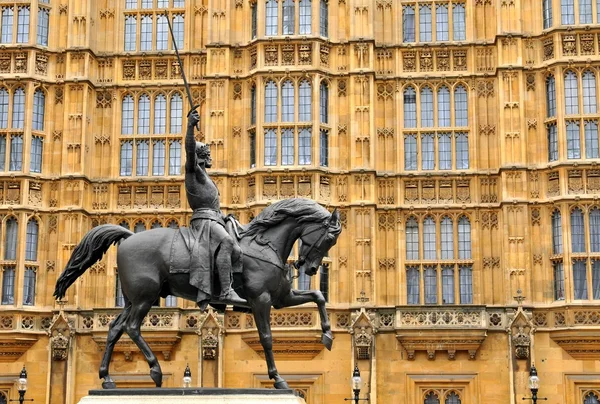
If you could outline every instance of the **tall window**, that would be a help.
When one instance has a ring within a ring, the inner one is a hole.
[[[133,145],[132,141],[124,141],[121,143],[120,158],[120,176],[132,176],[133,160]]]
[[[32,129],[38,131],[44,131],[45,102],[45,94],[41,89],[37,89],[34,94],[34,97]]]
[[[299,165],[310,165],[312,161],[311,155],[312,143],[312,136],[310,128],[302,128],[299,133]]]
[[[142,221],[139,221],[135,224],[134,229],[134,233],[140,233],[146,230],[146,226],[145,225]]]
[[[283,12],[282,19],[283,35],[289,35],[294,34],[295,22],[295,2],[292,0],[283,0]]]
[[[437,258],[436,249],[436,226],[433,218],[429,217],[424,220],[423,229],[423,234],[424,260],[434,260]]]
[[[37,261],[38,249],[38,241],[39,225],[35,219],[29,219],[26,230],[26,244],[25,261]]]
[[[14,12],[12,7],[2,7],[2,28],[1,37],[0,43],[12,43],[13,39],[13,24]]]
[[[267,82],[265,89],[265,123],[276,122],[277,118],[277,89],[276,85],[274,81],[271,80]]]
[[[152,27],[153,25],[152,16],[148,15],[144,15],[141,19],[141,24],[140,47],[141,51],[147,51],[152,50]]]
[[[295,101],[294,88],[293,84],[289,79],[282,84],[281,93],[282,93],[281,114],[281,122],[294,122],[294,103]]]
[[[548,161],[552,162],[558,160],[558,142],[557,127],[555,123],[548,125],[547,129],[548,147]]]
[[[419,38],[420,42],[430,42],[432,39],[432,28],[431,5],[422,5],[419,9]]]
[[[448,127],[451,125],[450,110],[450,94],[449,89],[445,86],[441,86],[438,91],[438,127]]]
[[[173,31],[173,35],[175,39],[175,43],[178,49],[182,49],[184,45],[184,18],[183,14],[174,14],[172,24]]]
[[[462,41],[466,40],[466,19],[465,8],[463,4],[453,4],[453,37],[454,41]]]
[[[467,260],[472,259],[471,246],[471,227],[470,222],[468,218],[463,216],[459,219],[458,224],[458,256],[459,260]]]
[[[294,132],[292,128],[287,128],[282,130],[281,143],[281,153],[282,165],[294,165],[294,155],[295,151],[294,142]]]
[[[312,111],[311,93],[312,89],[310,83],[306,80],[300,81],[299,90],[299,121],[303,122],[310,121],[312,118],[311,109]]]
[[[468,107],[467,92],[464,86],[460,85],[455,88],[454,95],[455,119],[455,126],[462,127],[468,126]]]
[[[276,133],[274,129],[268,129],[265,131],[264,148],[265,149],[264,164],[266,166],[272,166],[277,164],[277,137]]]
[[[328,122],[328,86],[326,82],[322,81],[320,85],[320,122],[327,124]]]
[[[571,213],[571,232],[572,248],[572,252],[576,253],[581,252],[585,252],[585,239],[584,222],[583,213],[580,208],[575,208]]]
[[[454,259],[454,245],[453,234],[454,232],[452,219],[446,216],[441,223],[441,259],[445,260]]]
[[[406,225],[406,260],[419,260],[419,230],[417,221],[413,216],[407,220]]]
[[[267,0],[266,5],[266,9],[265,32],[268,37],[269,36],[277,35],[278,13],[278,4],[276,0]]]
[[[0,135],[0,171],[4,171],[6,169],[5,165],[6,157],[6,135]]]
[[[122,105],[122,114],[121,133],[124,135],[129,135],[133,134],[134,126],[134,98],[130,95],[128,95],[123,98]]]
[[[559,211],[555,211],[552,216],[552,230],[553,252],[554,255],[563,253],[562,232],[561,214]]]
[[[424,284],[425,300],[425,304],[437,304],[437,273],[436,269],[432,266],[424,266]]]
[[[596,208],[591,209],[589,214],[590,224],[589,223],[590,231],[590,248],[591,252],[595,253],[600,252],[600,209]]]
[[[23,153],[23,139],[22,135],[11,135],[11,147],[10,152],[9,171],[22,171]]]
[[[595,121],[585,121],[584,127],[585,135],[585,140],[586,158],[600,158],[599,151],[598,125]]]
[[[182,129],[183,103],[183,100],[180,93],[176,93],[171,96],[170,117],[170,134],[177,134],[181,133]]]
[[[166,97],[162,94],[158,94],[154,100],[154,125],[153,132],[156,134],[164,134],[166,131],[166,122],[167,116]]]
[[[35,268],[30,267],[26,267],[24,277],[23,303],[23,305],[27,306],[31,306],[35,305],[35,300],[36,278],[36,272]]]
[[[256,86],[253,85],[251,88],[251,97],[250,95],[251,101],[251,115],[250,119],[251,121],[251,125],[255,125],[256,123]]]
[[[436,41],[447,41],[449,40],[448,9],[448,5],[436,5]]]
[[[405,170],[417,170],[417,141],[415,135],[406,135],[404,141],[404,165]]]
[[[17,218],[11,217],[6,221],[5,245],[4,256],[4,260],[16,260],[17,248],[18,226]]]
[[[328,37],[328,0],[320,0],[320,35],[324,37]]]
[[[7,90],[3,88],[0,88],[0,129],[6,129],[8,126],[8,116],[9,98],[9,94]]]
[[[567,115],[576,114],[580,113],[579,112],[578,82],[576,72],[570,71],[565,74],[565,103],[566,111],[565,111]]]
[[[468,137],[466,133],[456,133],[456,169],[469,169],[469,154]]]
[[[416,93],[413,87],[407,87],[404,91],[404,97],[403,95],[404,105],[404,128],[415,128],[417,123],[416,116]]]
[[[18,15],[17,38],[17,43],[25,43],[29,42],[30,16],[30,12],[29,7],[18,7]]]
[[[580,0],[579,3],[579,24],[591,24],[592,22],[592,0]]]
[[[137,17],[132,15],[127,15],[125,18],[125,27],[124,36],[125,34],[124,43],[124,51],[136,51],[137,27]]]
[[[585,71],[582,78],[583,84],[583,114],[594,114],[597,112],[596,91],[596,82],[594,73],[590,71]]]
[[[251,4],[251,38],[254,39],[257,37],[257,27],[258,23],[257,12],[257,2],[255,2]]]
[[[325,167],[329,166],[328,165],[328,152],[329,148],[328,131],[324,129],[321,129],[320,134],[320,166]]]
[[[575,24],[574,0],[561,0],[561,23],[564,25],[570,25]]]
[[[15,266],[4,266],[3,270],[2,289],[2,296],[1,305],[10,305],[14,304],[14,298],[15,276]]]
[[[157,22],[156,45],[156,50],[168,50],[168,44],[170,36],[168,24],[167,16],[163,15],[157,15]]]
[[[300,0],[299,7],[299,14],[300,18],[299,25],[299,34],[312,34],[312,23],[311,25],[312,17],[312,0]]]
[[[431,88],[427,86],[421,89],[420,106],[421,104],[421,127],[434,127],[434,117],[433,94]]]
[[[580,132],[579,123],[571,121],[567,123],[566,127],[567,141],[567,159],[577,159],[581,158],[580,147]]]
[[[408,267],[406,275],[407,275],[407,304],[411,305],[420,304],[420,276],[418,268],[414,267]]]
[[[25,101],[25,92],[23,88],[17,88],[13,94],[13,100],[12,123],[12,129],[24,129]]]
[[[181,140],[171,140],[169,146],[169,175],[181,175]]]
[[[36,136],[32,136],[32,144],[30,153],[31,163],[30,168],[31,172],[41,173],[42,169],[43,144],[43,137]]]
[[[587,260],[573,260],[573,273],[574,299],[578,300],[583,299],[588,299],[587,286],[587,273],[586,264]]]
[[[148,140],[138,140],[136,143],[136,176],[148,176],[148,169],[149,147]]]
[[[249,132],[249,138],[250,154],[249,158],[250,162],[250,167],[252,168],[256,167],[256,132],[253,130]]]
[[[555,80],[553,75],[549,75],[546,80],[546,109],[548,118],[556,116],[556,95]]]
[[[473,297],[472,266],[461,266],[459,269],[460,291],[460,304],[473,304]]]
[[[564,268],[562,262],[553,262],[554,288],[554,296],[555,300],[565,300],[564,277]]]
[[[160,176],[164,175],[165,171],[165,158],[166,154],[165,145],[165,140],[154,140],[153,143],[153,170],[152,168],[153,175]]]
[[[447,267],[442,267],[442,304],[455,304],[454,289],[454,270],[452,266]]]
[[[138,103],[138,107],[137,134],[150,134],[150,98],[146,93],[140,96]]]
[[[430,133],[421,134],[422,165],[422,170],[433,170],[434,168],[435,157],[434,154],[434,135]]]
[[[37,44],[40,45],[47,46],[48,44],[49,17],[49,10],[45,8],[39,8],[38,13],[37,37]]]
[[[552,0],[543,0],[543,28],[546,29],[552,26],[553,22],[552,4]]]
[[[438,166],[440,170],[448,170],[452,169],[451,139],[451,135],[448,133],[442,133],[438,135],[438,147],[439,159]]]
[[[322,264],[319,269],[319,289],[323,295],[325,301],[328,301],[329,281],[329,263],[322,263]]]
[[[403,42],[415,42],[415,11],[414,6],[403,6]]]

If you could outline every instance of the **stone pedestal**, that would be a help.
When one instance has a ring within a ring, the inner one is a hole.
[[[266,404],[274,403],[279,404],[305,404],[305,400],[297,396],[292,389],[283,390],[267,389],[232,389],[210,388],[156,388],[154,389],[125,389],[103,390],[90,390],[88,396],[82,398],[78,404],[146,404],[150,402],[154,404]]]

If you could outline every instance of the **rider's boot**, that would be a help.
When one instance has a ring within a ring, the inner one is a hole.
[[[221,294],[219,297],[219,301],[226,304],[230,304],[236,306],[245,306],[249,303],[240,297],[231,286],[231,278],[230,271],[226,268],[222,268],[218,270],[220,279],[221,287]]]

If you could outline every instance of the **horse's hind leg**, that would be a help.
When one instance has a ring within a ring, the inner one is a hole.
[[[162,372],[160,366],[156,357],[147,343],[141,335],[140,329],[142,321],[149,311],[152,305],[153,299],[134,303],[132,305],[131,311],[127,319],[126,331],[130,338],[134,341],[145,357],[150,367],[150,375],[157,387],[161,387],[162,383]]]
[[[105,379],[101,386],[105,389],[113,389],[117,387],[109,374],[109,368],[112,355],[115,346],[117,342],[123,334],[125,324],[131,308],[131,303],[126,300],[126,307],[110,324],[108,333],[106,346],[99,371],[99,377]]]

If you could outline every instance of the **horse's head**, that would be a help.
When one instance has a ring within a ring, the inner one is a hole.
[[[323,258],[330,248],[336,244],[338,237],[341,232],[340,213],[335,209],[330,218],[321,223],[310,223],[305,226],[300,236],[301,244],[298,263],[298,269],[305,272],[309,276],[315,275],[320,264]]]

